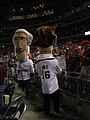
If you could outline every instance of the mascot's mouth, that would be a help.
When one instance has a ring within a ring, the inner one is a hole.
[[[16,53],[22,53],[24,50],[25,49],[19,48],[17,50],[16,48]]]

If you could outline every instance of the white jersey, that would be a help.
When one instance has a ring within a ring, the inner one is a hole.
[[[26,59],[24,62],[20,63],[18,61],[17,66],[17,79],[20,80],[26,80],[30,79],[30,74],[33,73],[34,73],[34,65],[32,60]]]
[[[62,70],[59,66],[59,64],[58,60],[54,57],[53,56],[52,54],[43,54],[39,56],[39,60],[36,61],[35,65],[35,69],[37,73],[38,73],[41,78],[42,86],[42,92],[48,94],[50,94],[54,92],[59,89],[58,79],[57,78],[57,74],[59,74],[63,71]]]

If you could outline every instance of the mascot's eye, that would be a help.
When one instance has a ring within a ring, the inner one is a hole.
[[[22,40],[27,38],[26,37],[20,36],[21,41]]]
[[[14,40],[20,40],[18,39],[22,40],[27,39],[26,37],[22,36],[16,36],[15,35]]]
[[[17,40],[19,38],[16,36],[15,35],[14,40]]]

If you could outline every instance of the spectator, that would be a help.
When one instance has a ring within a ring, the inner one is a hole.
[[[15,73],[16,63],[16,58],[14,54],[15,53],[11,53],[11,54],[8,60],[8,80],[12,80],[10,81],[14,82]]]
[[[4,95],[3,97],[4,85],[5,79],[7,75],[7,73],[4,65],[3,64],[3,59],[0,59],[0,110],[1,112],[4,107]]]
[[[76,48],[72,50],[73,52],[72,51],[72,56],[70,57],[69,62],[68,71],[75,72],[80,72],[80,63],[81,61],[80,54],[83,52],[81,51],[77,48]]]
[[[83,51],[83,55],[80,57],[82,57],[82,61],[81,65],[82,67],[81,71],[81,75],[88,76],[89,76],[89,80],[90,78],[90,41],[88,40],[84,40],[82,43]]]

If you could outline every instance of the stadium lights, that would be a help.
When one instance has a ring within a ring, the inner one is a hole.
[[[84,35],[90,35],[90,31],[88,31],[84,33],[86,34]]]

